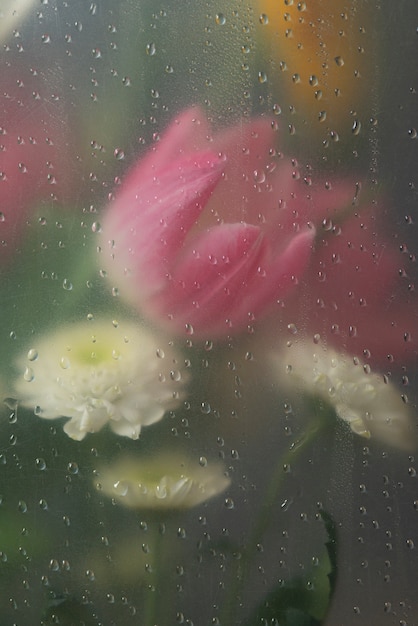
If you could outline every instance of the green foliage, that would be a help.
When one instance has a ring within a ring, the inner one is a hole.
[[[320,626],[327,615],[336,584],[337,574],[337,543],[335,523],[329,513],[321,510],[320,514],[325,526],[328,538],[322,556],[304,576],[298,576],[286,582],[280,584],[268,593],[261,605],[257,608],[251,619],[245,623],[245,626],[257,626],[271,624],[275,626]]]
[[[55,624],[60,624],[66,626],[92,626],[100,622],[95,615],[91,604],[84,604],[68,594],[60,594],[50,591],[46,601],[46,608],[43,618],[41,622],[41,626],[49,626]]]
[[[4,290],[0,318],[0,340],[3,350],[14,356],[30,346],[33,337],[64,322],[84,320],[87,315],[97,316],[111,309],[111,315],[132,315],[111,293],[111,288],[100,271],[100,255],[97,251],[100,226],[97,215],[56,207],[31,219],[27,226],[26,234],[19,249],[0,274]],[[0,361],[6,378],[10,374],[10,359]]]

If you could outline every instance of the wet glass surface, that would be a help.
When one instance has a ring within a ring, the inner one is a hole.
[[[0,622],[6,626],[34,624],[285,626],[414,625],[417,612],[415,587],[418,501],[416,485],[417,415],[416,173],[418,144],[416,30],[418,11],[414,3],[271,0],[219,2],[4,0],[0,8],[0,343],[2,356],[0,374]]]

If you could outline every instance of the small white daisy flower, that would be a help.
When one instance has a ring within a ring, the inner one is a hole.
[[[160,420],[166,411],[177,406],[182,395],[186,379],[180,358],[168,341],[160,338],[144,328],[130,322],[116,323],[101,320],[69,325],[34,342],[30,351],[18,360],[18,367],[22,373],[15,385],[15,392],[20,405],[33,409],[38,416],[47,419],[66,417],[71,418],[64,426],[65,432],[74,440],[81,440],[89,433],[98,432],[107,422],[116,434],[138,439],[142,426],[147,426]]]
[[[399,390],[382,375],[371,372],[369,366],[364,364],[357,358],[343,353],[339,353],[332,348],[299,341],[287,346],[273,356],[274,367],[280,383],[294,391],[315,395],[320,397],[331,405],[339,417],[347,422],[355,433],[367,438],[373,437],[391,445],[410,450],[413,443],[412,423],[409,406],[405,402]]]
[[[230,485],[230,480],[223,467],[220,463],[207,463],[203,465],[180,456],[171,454],[161,454],[151,459],[139,460],[132,457],[123,458],[111,465],[102,468],[99,472],[99,479],[95,487],[125,506],[132,508],[152,510],[175,510],[192,508],[223,492]]]

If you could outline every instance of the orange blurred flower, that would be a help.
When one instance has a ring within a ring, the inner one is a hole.
[[[284,88],[290,104],[309,122],[311,130],[323,128],[323,122],[329,132],[359,132],[361,125],[360,118],[364,118],[365,106],[373,85],[371,77],[373,55],[375,43],[368,30],[371,23],[371,8],[364,3],[359,6],[342,0],[307,0],[300,3],[295,0],[260,0],[259,5],[261,11],[260,22],[268,35],[265,40],[275,70],[274,81],[282,93]]]

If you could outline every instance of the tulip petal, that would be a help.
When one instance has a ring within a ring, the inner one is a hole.
[[[240,299],[239,305],[235,313],[234,322],[238,325],[243,323],[251,317],[256,317],[276,300],[285,296],[292,287],[297,285],[299,280],[307,268],[313,249],[313,243],[315,236],[315,228],[307,228],[291,239],[286,248],[266,265],[261,267],[259,271],[253,275],[253,281],[248,283],[247,288]]]
[[[315,234],[314,229],[307,229],[293,238],[283,252],[274,258],[268,241],[258,227],[246,224],[225,224],[209,231],[196,242],[192,250],[176,268],[170,287],[159,302],[155,301],[157,307],[169,312],[168,316],[179,329],[187,325],[192,327],[195,335],[214,337],[226,334],[229,330],[235,333],[243,330],[252,319],[278,298],[283,297],[305,270],[312,251],[312,245]]]
[[[135,184],[138,179],[145,180],[154,176],[159,173],[161,169],[168,167],[181,156],[196,151],[206,150],[210,148],[209,143],[209,127],[205,116],[199,107],[190,107],[174,119],[162,135],[130,172],[124,182],[125,188]]]
[[[112,242],[112,256],[114,261],[108,271],[117,281],[124,275],[134,275],[135,293],[131,293],[131,300],[136,300],[136,294],[140,291],[140,297],[149,296],[161,289],[165,283],[167,274],[190,229],[198,218],[213,190],[221,177],[223,164],[218,157],[210,153],[198,153],[179,159],[153,179],[144,180],[140,179],[117,200],[103,221],[102,228],[103,236]]]
[[[266,205],[266,198],[270,196],[270,204],[274,204],[273,194],[269,193],[269,184],[272,177],[273,159],[271,152],[274,148],[277,137],[271,126],[271,120],[260,118],[244,124],[238,124],[216,136],[216,146],[220,154],[228,156],[224,179],[219,186],[219,201],[216,208],[219,214],[228,222],[244,220],[248,222],[257,222],[259,207]]]
[[[241,290],[245,287],[266,254],[266,242],[259,228],[249,224],[225,224],[212,229],[194,241],[193,248],[189,250],[175,269],[167,291],[154,304],[159,309],[166,311],[169,317],[178,328],[183,328],[187,324],[192,326],[196,333],[204,332],[216,335],[225,334],[229,318],[236,305]]]

